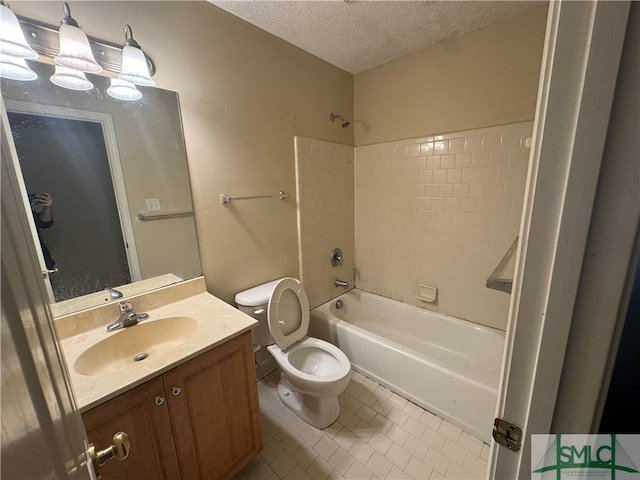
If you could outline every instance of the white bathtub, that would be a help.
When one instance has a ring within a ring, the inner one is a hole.
[[[504,339],[503,332],[354,289],[339,297],[343,304],[342,309],[337,309],[335,299],[312,310],[309,334],[337,345],[349,358],[354,368],[422,407],[453,423],[486,442],[490,440],[496,401]]]

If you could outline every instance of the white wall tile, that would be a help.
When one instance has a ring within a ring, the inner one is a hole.
[[[456,139],[451,139],[449,142],[449,153],[459,153],[464,152],[465,143],[464,138],[454,138]]]
[[[361,167],[356,173],[353,147],[300,137],[295,137],[296,157],[296,173],[297,193],[300,278],[312,308],[340,295],[345,290],[334,286],[334,279],[339,278],[353,285],[355,281],[354,274],[355,268],[354,235],[355,184],[365,189],[373,181],[374,173],[380,169],[371,169],[367,163],[377,165],[384,156],[384,151],[368,152],[360,152]],[[337,247],[343,250],[344,262],[342,266],[332,267],[329,261],[330,252]],[[398,151],[406,156],[407,144],[396,145]]]
[[[499,149],[501,144],[501,132],[499,131],[495,131],[484,133],[483,136],[482,151],[489,151],[493,149]]]
[[[460,183],[462,180],[462,169],[449,169],[448,171],[447,169],[447,174],[446,181],[449,183]]]
[[[449,142],[444,140],[439,140],[441,141],[435,141],[434,144],[434,154],[439,155],[448,153],[448,146]]]
[[[427,156],[426,167],[427,168],[431,170],[439,169],[440,167],[440,156],[438,155]]]
[[[356,286],[370,292],[400,299],[405,302],[498,328],[505,329],[509,296],[486,288],[483,284],[518,232],[528,160],[529,149],[524,148],[522,139],[531,136],[532,121],[475,130],[442,134],[432,140],[423,138],[359,147],[355,148],[355,244]],[[416,283],[426,283],[439,288],[439,298],[436,304],[426,304],[415,298]]]
[[[505,328],[509,296],[485,289],[484,281],[517,233],[522,206],[529,150],[523,147],[522,139],[531,135],[532,121],[471,131],[442,134],[434,139],[422,138],[354,148],[300,137],[296,138],[300,260],[301,278],[312,308],[341,294],[343,290],[333,286],[333,279],[339,278],[352,282],[359,288],[409,303],[498,328]],[[416,283],[428,283],[440,288],[439,301],[434,304],[425,304],[415,298]],[[329,265],[328,254],[337,245],[345,252],[345,266],[335,269]],[[474,259],[465,254],[473,250]],[[461,261],[467,265],[458,269]]]
[[[473,164],[473,159],[475,154],[480,152],[474,152],[474,154],[467,152],[468,153],[459,153],[455,155],[456,168],[462,168],[471,167]]]
[[[451,154],[447,154],[445,155],[441,155],[441,168],[445,169],[449,169],[456,168],[456,157],[458,156]]]
[[[479,136],[475,136],[466,137],[465,140],[465,152],[471,152],[480,151],[482,147],[482,136]]]
[[[421,143],[420,146],[420,154],[425,156],[432,155],[434,151],[434,147],[433,142],[427,142],[425,143]]]

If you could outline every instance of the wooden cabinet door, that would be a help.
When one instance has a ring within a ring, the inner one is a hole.
[[[251,336],[248,332],[174,369],[163,376],[172,420],[175,441],[183,479],[204,479],[211,480],[231,478],[252,458],[259,453],[262,447],[257,390]]]
[[[97,451],[111,445],[113,435],[120,430],[128,434],[131,444],[130,456],[122,463],[112,459],[101,468],[102,480],[174,479],[179,478],[179,468],[172,433],[169,412],[161,378],[156,378],[84,413],[82,417],[87,433],[88,440],[95,445]],[[163,399],[160,405],[156,405],[156,396]]]

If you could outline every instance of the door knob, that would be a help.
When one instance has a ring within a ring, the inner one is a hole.
[[[113,437],[111,446],[100,451],[96,451],[95,446],[90,444],[87,451],[88,456],[92,462],[97,478],[101,479],[100,467],[113,458],[115,458],[119,461],[123,461],[128,458],[131,446],[128,436],[125,432],[119,431]]]

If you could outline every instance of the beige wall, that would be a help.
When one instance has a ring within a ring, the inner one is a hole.
[[[109,41],[121,43],[123,25],[131,24],[136,39],[157,65],[156,81],[160,87],[177,91],[180,99],[193,194],[202,266],[209,291],[231,303],[235,293],[257,284],[283,276],[299,276],[295,196],[295,170],[293,138],[296,134],[347,144],[353,144],[353,129],[344,129],[327,118],[332,111],[353,119],[353,76],[205,2],[93,2],[70,2],[72,14],[88,33]],[[12,2],[13,11],[56,25],[61,18],[62,8],[60,2]],[[258,194],[276,192],[282,189],[292,195],[288,200],[248,200],[221,206],[218,194]]]
[[[435,134],[440,132],[457,131],[533,119],[544,38],[547,9],[545,5],[478,30],[445,40],[429,48],[356,75],[355,80],[355,145],[363,145]]]
[[[547,7],[540,7],[485,28],[450,39],[425,50],[355,76],[355,77],[205,2],[98,2],[71,2],[72,14],[88,33],[112,42],[121,43],[123,24],[132,24],[135,37],[156,64],[158,86],[179,92],[202,264],[209,291],[231,303],[236,292],[280,276],[299,276],[295,194],[296,188],[293,139],[295,135],[346,144],[369,144],[520,121],[533,118]],[[62,11],[58,2],[12,2],[15,12],[57,25]],[[221,206],[218,194],[263,194],[283,190],[291,194],[288,200],[244,200]],[[353,118],[355,105],[356,121],[346,130],[327,119],[331,111]]]
[[[505,330],[509,303],[509,294],[485,288],[485,282],[518,234],[523,201],[529,151],[524,142],[532,135],[532,121],[359,147],[355,147],[355,228],[356,288],[500,329]],[[435,286],[438,290],[437,302],[428,303],[416,298],[417,284]]]
[[[300,137],[296,137],[296,171],[298,203],[298,227],[300,258],[300,277],[309,300],[310,308],[314,308],[344,293],[344,288],[333,285],[336,278],[345,281],[353,288],[355,262],[354,243],[354,147]],[[343,253],[343,264],[335,267],[331,265],[330,255],[334,248],[340,248]]]

